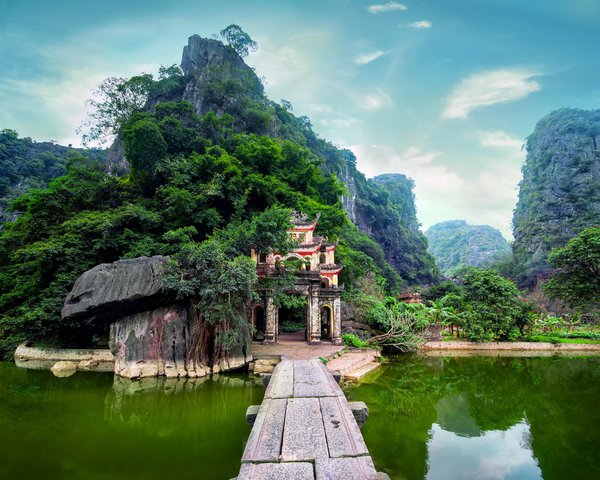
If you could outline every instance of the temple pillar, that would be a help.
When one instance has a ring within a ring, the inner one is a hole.
[[[320,286],[318,283],[309,285],[308,311],[309,319],[309,344],[319,344],[321,340],[321,324],[319,304],[319,296]]]
[[[273,343],[277,342],[278,322],[278,309],[274,303],[272,295],[267,294],[265,304],[265,343]]]
[[[342,344],[341,333],[341,324],[342,320],[341,311],[341,301],[340,297],[336,297],[333,302],[333,307],[332,332],[332,342],[335,344]]]

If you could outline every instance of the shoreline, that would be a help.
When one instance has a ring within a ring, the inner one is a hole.
[[[594,344],[560,343],[556,344],[548,342],[493,342],[481,343],[465,341],[430,341],[422,345],[417,352],[424,355],[431,356],[436,356],[459,355],[466,356],[473,355],[523,356],[534,355],[538,356],[565,355],[600,355],[600,343]]]

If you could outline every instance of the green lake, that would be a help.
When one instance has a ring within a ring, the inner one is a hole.
[[[427,357],[412,355],[393,359],[357,386],[345,389],[349,399],[366,401],[371,413],[363,429],[363,434],[377,468],[387,472],[392,479],[523,479],[567,480],[600,479],[600,357],[532,357],[526,358],[504,357]]]
[[[110,374],[79,372],[68,378],[56,378],[48,371],[28,371],[0,361],[0,479],[169,479],[226,480],[236,476],[239,470],[240,460],[250,429],[245,420],[246,407],[261,402],[264,390],[261,384],[246,375],[230,375],[192,381],[147,379],[140,381],[123,380]]]
[[[359,385],[345,387],[349,399],[366,401],[371,413],[362,432],[378,469],[386,471],[393,479],[600,479],[600,357],[507,358],[503,357],[433,358],[418,356],[395,357]],[[108,374],[79,372],[68,378],[55,378],[50,372],[21,370],[8,363],[0,363],[0,479],[153,479],[178,478],[227,480],[237,475],[241,455],[250,430],[244,419],[246,407],[261,402],[264,390],[259,381],[244,375],[223,375],[212,379],[127,381]]]

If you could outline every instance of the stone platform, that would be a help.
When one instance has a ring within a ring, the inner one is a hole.
[[[282,480],[286,479],[305,480],[375,480],[387,477],[378,475],[350,406],[344,394],[330,373],[318,359],[306,360],[284,360],[277,365],[266,390],[263,402],[260,406],[242,458],[242,465],[237,480]]]

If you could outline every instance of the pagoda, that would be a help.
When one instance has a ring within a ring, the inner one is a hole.
[[[328,341],[337,344],[341,344],[341,293],[344,288],[339,286],[339,275],[343,267],[335,263],[335,250],[338,242],[330,242],[325,238],[313,234],[320,216],[319,214],[311,221],[306,214],[292,212],[292,227],[289,231],[290,238],[298,243],[296,248],[284,254],[278,252],[262,253],[251,250],[251,257],[256,263],[259,276],[275,276],[292,261],[296,264],[294,288],[288,293],[303,295],[307,298],[307,306],[305,318],[305,339],[312,344]],[[274,305],[271,291],[266,290],[259,292],[262,300],[250,306],[249,319],[254,326],[255,340],[267,342],[277,342],[279,335],[279,309]]]

